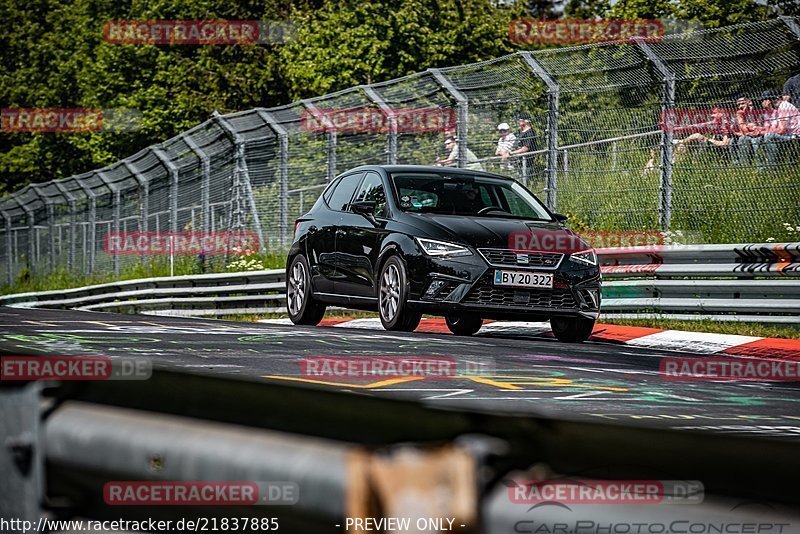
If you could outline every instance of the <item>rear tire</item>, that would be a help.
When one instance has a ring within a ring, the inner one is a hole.
[[[316,302],[312,296],[310,270],[307,260],[299,253],[293,260],[287,272],[286,285],[286,301],[290,320],[297,325],[317,325],[322,319],[326,310],[326,305]]]
[[[581,317],[563,318],[554,318],[550,318],[551,327],[554,335],[559,341],[569,343],[579,343],[588,340],[592,333],[595,324],[595,320]]]
[[[453,334],[461,336],[471,336],[478,332],[483,323],[482,319],[478,316],[472,315],[449,315],[445,317],[445,321],[449,329]]]
[[[403,261],[397,256],[392,255],[382,265],[378,281],[378,300],[381,323],[386,330],[393,331],[413,331],[418,326],[421,319],[421,314],[408,309],[407,303],[408,291],[407,275]]]

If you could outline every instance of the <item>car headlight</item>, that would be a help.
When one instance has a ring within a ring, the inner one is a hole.
[[[597,265],[597,257],[595,251],[592,249],[588,249],[588,250],[577,252],[571,254],[570,259],[578,263],[590,265]]]
[[[468,248],[457,244],[446,242],[422,238],[415,238],[421,249],[427,254],[431,256],[448,256],[452,257],[473,255]]]

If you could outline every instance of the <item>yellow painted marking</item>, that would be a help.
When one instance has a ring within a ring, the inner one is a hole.
[[[381,387],[424,379],[424,377],[398,377],[368,384],[355,384],[348,382],[334,382],[294,377],[284,376],[264,375],[260,377],[263,378],[292,381],[324,385],[346,387],[360,389],[368,389]]]
[[[42,321],[28,320],[24,320],[23,322],[37,325],[41,325],[51,327],[57,327],[58,325]]]
[[[524,390],[526,385],[545,387],[562,387],[586,389],[620,392],[625,392],[630,390],[626,388],[604,386],[596,386],[577,383],[570,379],[546,377],[532,377],[528,376],[522,377],[505,377],[501,376],[495,377],[467,376],[470,380],[481,383],[508,390]]]
[[[118,325],[107,323],[99,321],[84,321],[85,323],[90,324],[94,324],[109,327],[114,327]]]

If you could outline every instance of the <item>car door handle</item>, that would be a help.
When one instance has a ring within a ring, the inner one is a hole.
[[[317,232],[318,228],[315,226],[311,226],[308,228],[308,232],[309,234],[313,234]]]

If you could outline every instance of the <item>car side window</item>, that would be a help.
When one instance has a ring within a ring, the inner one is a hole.
[[[346,210],[364,173],[356,173],[342,177],[331,192],[329,197],[324,198],[332,210],[342,211]]]
[[[386,217],[387,215],[385,190],[380,176],[376,173],[370,172],[365,177],[357,193],[354,201],[374,201],[376,204],[374,215],[378,217]]]

